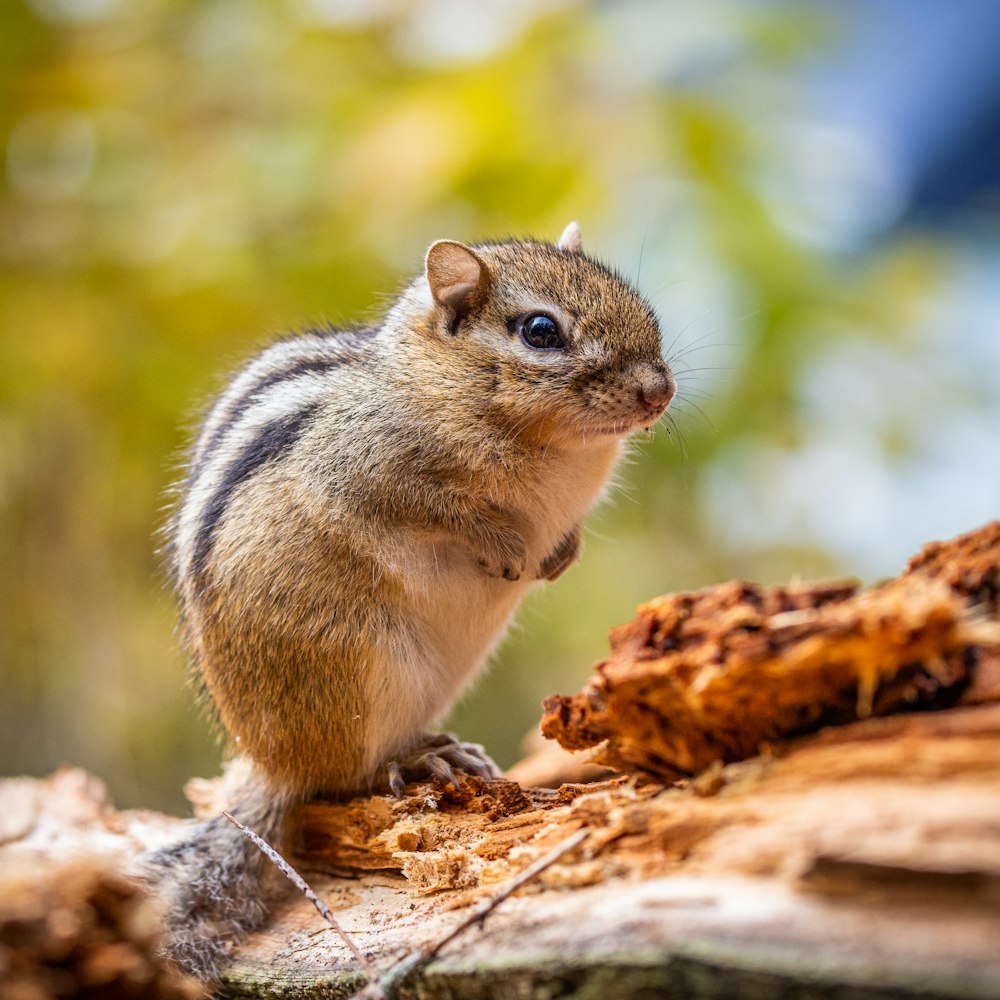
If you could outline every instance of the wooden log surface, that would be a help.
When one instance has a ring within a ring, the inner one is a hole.
[[[312,804],[303,815],[304,856],[299,860],[377,965],[443,936],[469,905],[576,829],[588,829],[589,838],[518,897],[504,902],[480,930],[456,942],[412,987],[411,996],[543,996],[554,984],[568,983],[583,996],[630,996],[652,987],[675,997],[741,996],[751,982],[760,996],[808,995],[997,997],[1000,988],[1000,705],[871,720],[798,741],[780,755],[730,765],[680,789],[620,780],[553,793],[524,791],[501,782],[479,783],[472,799],[422,787],[400,803]],[[240,995],[331,995],[354,979],[343,946],[320,926],[304,900],[290,900],[269,930],[243,947],[228,983]],[[368,872],[347,881],[317,874],[317,866]]]
[[[592,747],[597,762],[634,772],[590,783],[528,788],[511,779],[410,785],[402,798],[375,794],[348,802],[314,801],[301,808],[294,864],[327,902],[382,979],[383,995],[403,997],[615,998],[620,997],[996,998],[1000,989],[1000,522],[949,542],[927,545],[898,579],[863,595],[837,584],[765,589],[738,583],[650,601],[632,624],[616,631],[612,655],[576,697],[551,699],[546,724],[567,746]],[[23,1000],[97,989],[107,995],[194,996],[192,983],[175,981],[155,956],[155,916],[126,880],[140,852],[183,837],[186,822],[144,811],[117,812],[95,778],[68,768],[47,779],[0,781],[0,1000]],[[265,927],[237,948],[221,992],[240,997],[349,997],[365,983],[354,957],[305,897],[290,889]],[[575,837],[574,847],[423,964],[408,961],[428,954],[486,901]],[[239,780],[237,762],[224,780],[191,783],[197,814],[216,815]]]
[[[405,982],[397,995],[411,997],[637,996],[997,997],[1000,985],[1000,704],[862,721],[803,738],[775,753],[713,770],[680,788],[622,779],[552,791],[523,789],[511,782],[470,780],[461,790],[412,785],[402,801],[379,795],[346,803],[313,802],[302,811],[302,853],[293,859],[378,969],[443,937],[474,904],[575,830],[589,831],[585,841]],[[137,851],[180,835],[184,823],[151,813],[114,811],[94,778],[66,770],[43,782],[5,782],[0,874],[88,856],[126,872]],[[347,997],[364,983],[347,950],[304,898],[290,892],[267,927],[241,946],[223,987],[226,995],[254,997]]]

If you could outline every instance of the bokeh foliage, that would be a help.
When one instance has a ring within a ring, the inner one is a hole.
[[[795,110],[800,63],[837,32],[825,11],[802,4],[508,3],[179,0],[15,0],[0,11],[0,136],[6,155],[0,203],[0,549],[4,568],[0,628],[0,765],[6,773],[43,772],[64,760],[88,766],[108,779],[120,803],[178,807],[184,779],[216,770],[220,749],[194,708],[174,630],[175,611],[155,555],[166,492],[199,407],[230,369],[270,335],[317,319],[373,316],[439,236],[473,240],[512,233],[554,237],[571,217],[580,219],[588,247],[636,279],[660,311],[683,386],[673,429],[640,443],[615,503],[595,518],[582,566],[530,602],[491,676],[457,713],[456,726],[509,763],[545,692],[574,689],[603,651],[606,631],[646,596],[744,574],[769,580],[838,569],[820,548],[788,545],[750,553],[725,546],[705,509],[703,483],[713,460],[743,438],[794,447],[804,430],[798,378],[833,329],[853,338],[896,337],[936,272],[936,250],[907,242],[852,259],[823,252],[784,227],[772,193],[792,169],[782,124]]]

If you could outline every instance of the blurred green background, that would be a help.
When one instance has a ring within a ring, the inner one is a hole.
[[[591,520],[583,563],[529,600],[490,674],[461,704],[450,723],[511,764],[547,693],[576,691],[606,647],[606,633],[648,596],[743,576],[768,582],[848,572],[869,580],[896,572],[922,541],[974,527],[1000,509],[997,186],[987,170],[954,191],[952,163],[994,162],[976,151],[997,89],[983,68],[976,87],[955,88],[979,47],[998,38],[996,5],[876,3],[736,2],[361,0],[13,0],[0,10],[0,519],[0,772],[43,774],[64,761],[89,767],[109,782],[118,804],[184,809],[180,788],[189,775],[217,773],[222,747],[193,702],[175,629],[175,606],[155,554],[169,489],[200,409],[232,369],[273,334],[315,321],[374,317],[436,238],[556,237],[569,219],[579,219],[587,248],[634,279],[657,307],[681,386],[673,429],[638,443],[609,504]],[[964,37],[938,23],[965,11]]]

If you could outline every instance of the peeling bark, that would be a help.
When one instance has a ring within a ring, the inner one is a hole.
[[[694,592],[666,595],[641,606],[634,621],[611,632],[611,657],[597,665],[594,677],[578,695],[548,698],[541,731],[567,749],[598,748],[591,760],[626,771],[639,769],[665,780],[697,773],[717,761],[732,762],[752,757],[769,744],[828,725],[919,708],[929,709],[996,699],[1000,693],[1000,623],[996,620],[1000,570],[1000,521],[973,533],[926,547],[899,577],[862,594],[853,584],[804,584],[766,588],[737,581]]]

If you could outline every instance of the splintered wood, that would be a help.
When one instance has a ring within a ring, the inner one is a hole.
[[[169,968],[159,953],[161,930],[158,905],[127,873],[136,850],[176,833],[176,822],[150,814],[117,814],[100,781],[76,769],[63,769],[46,780],[12,779],[0,781],[0,1000],[43,1000],[50,997],[147,997],[153,1000],[192,1000],[205,994],[198,984]]]
[[[297,865],[327,899],[358,945],[379,969],[446,936],[468,909],[578,830],[587,835],[581,844],[491,915],[484,931],[452,945],[407,995],[491,997],[502,980],[506,995],[531,996],[562,976],[590,983],[592,996],[675,995],[695,998],[746,995],[744,976],[764,996],[791,995],[791,983],[817,998],[841,996],[846,985],[856,998],[977,998],[1000,996],[1000,735],[1000,703],[866,719],[791,741],[781,752],[716,768],[672,787],[627,777],[555,790],[521,788],[511,781],[470,778],[459,788],[415,784],[401,801],[381,795],[342,803],[315,801],[303,809]],[[291,899],[272,927],[241,948],[230,980],[239,992],[246,983],[267,985],[261,996],[326,995],[354,969],[346,949],[327,934],[317,938],[317,920],[308,902]]]
[[[715,762],[732,762],[751,757],[778,741],[828,725],[905,710],[993,700],[1000,695],[1000,629],[996,617],[1000,572],[1000,521],[950,542],[929,544],[898,578],[861,594],[853,584],[806,584],[767,588],[740,582],[658,598],[640,607],[636,620],[611,633],[611,657],[597,665],[595,675],[578,696],[547,698],[541,731],[569,750],[598,748],[592,760],[624,771],[639,770],[666,780],[696,774]]]
[[[1000,880],[1000,703],[861,721],[791,742],[779,757],[765,757],[729,765],[673,787],[621,777],[588,785],[564,785],[558,790],[524,789],[509,780],[468,777],[460,787],[414,784],[401,800],[384,795],[341,802],[313,801],[301,813],[298,861],[311,869],[342,873],[402,873],[411,892],[453,905],[468,902],[523,869],[576,829],[589,829],[590,836],[581,849],[543,875],[540,883],[548,888],[594,885],[616,876],[731,875],[801,879],[813,872],[819,861],[844,860],[903,871],[974,872]]]

